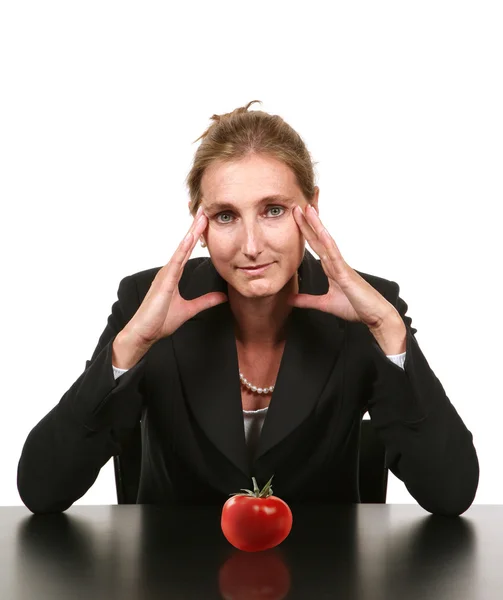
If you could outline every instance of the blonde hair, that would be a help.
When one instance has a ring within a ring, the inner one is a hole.
[[[315,192],[315,180],[314,163],[304,142],[298,133],[279,116],[256,110],[248,111],[249,106],[260,100],[253,100],[244,107],[240,107],[229,113],[218,115],[214,114],[211,118],[214,122],[208,128],[195,142],[203,139],[195,154],[193,164],[186,180],[190,198],[190,213],[195,216],[201,200],[201,182],[205,169],[216,161],[230,162],[239,160],[251,154],[265,154],[281,161],[291,168],[296,177],[298,185],[307,201],[311,201]]]

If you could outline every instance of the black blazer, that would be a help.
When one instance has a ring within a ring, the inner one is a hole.
[[[230,309],[227,302],[199,313],[167,338],[158,341],[135,366],[114,381],[112,366],[112,342],[138,309],[160,266],[125,277],[119,284],[118,296],[99,341],[84,371],[56,405],[29,433],[18,465],[18,489],[24,503],[34,512],[64,511],[90,488],[103,465],[125,445],[139,419],[142,423],[142,466],[137,503],[223,504],[230,494],[251,486],[253,474],[261,487],[274,473],[273,491],[287,502],[359,502],[357,465],[361,419],[366,410],[386,448],[387,465],[422,507],[431,512],[454,515],[464,512],[472,504],[478,484],[479,465],[472,437],[446,395],[442,385],[429,366],[415,338],[406,304],[400,297],[397,283],[363,273],[359,274],[397,308],[407,327],[405,370],[401,369],[387,358],[364,324],[348,322],[318,310],[294,308],[288,320],[285,349],[253,465],[248,464],[245,440],[237,354]],[[181,295],[189,300],[210,291],[227,291],[226,284],[207,257],[188,260],[179,285]],[[329,283],[319,260],[307,251],[299,268],[301,293],[325,294]]]

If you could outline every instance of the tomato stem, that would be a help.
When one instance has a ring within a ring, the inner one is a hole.
[[[267,498],[273,494],[273,490],[271,484],[274,474],[273,474],[269,480],[264,486],[262,490],[260,490],[255,477],[252,477],[253,487],[253,491],[246,489],[241,489],[241,491],[246,493],[233,493],[228,495],[233,496],[246,496],[260,498]]]

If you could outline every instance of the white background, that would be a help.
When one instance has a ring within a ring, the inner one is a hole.
[[[500,2],[427,1],[419,2],[216,2],[54,2],[4,2],[0,11],[0,101],[1,295],[2,434],[0,438],[1,505],[21,505],[16,486],[16,470],[23,443],[32,427],[51,409],[82,372],[104,328],[121,278],[137,271],[166,264],[190,224],[184,181],[197,145],[192,143],[209,126],[211,114],[228,112],[257,98],[264,104],[252,107],[281,115],[302,135],[317,164],[321,217],[351,267],[399,282],[421,349],[474,437],[482,471],[476,503],[501,503],[502,418],[501,220],[503,149],[503,22]],[[111,461],[79,504],[105,504],[117,502]],[[414,502],[402,483],[391,475],[388,502]],[[206,254],[198,246],[193,256]]]

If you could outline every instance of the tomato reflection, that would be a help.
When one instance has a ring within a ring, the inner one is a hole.
[[[279,552],[275,548],[258,553],[236,552],[223,564],[219,572],[219,589],[222,596],[225,600],[280,600],[285,599],[290,589],[291,581],[290,573]]]

